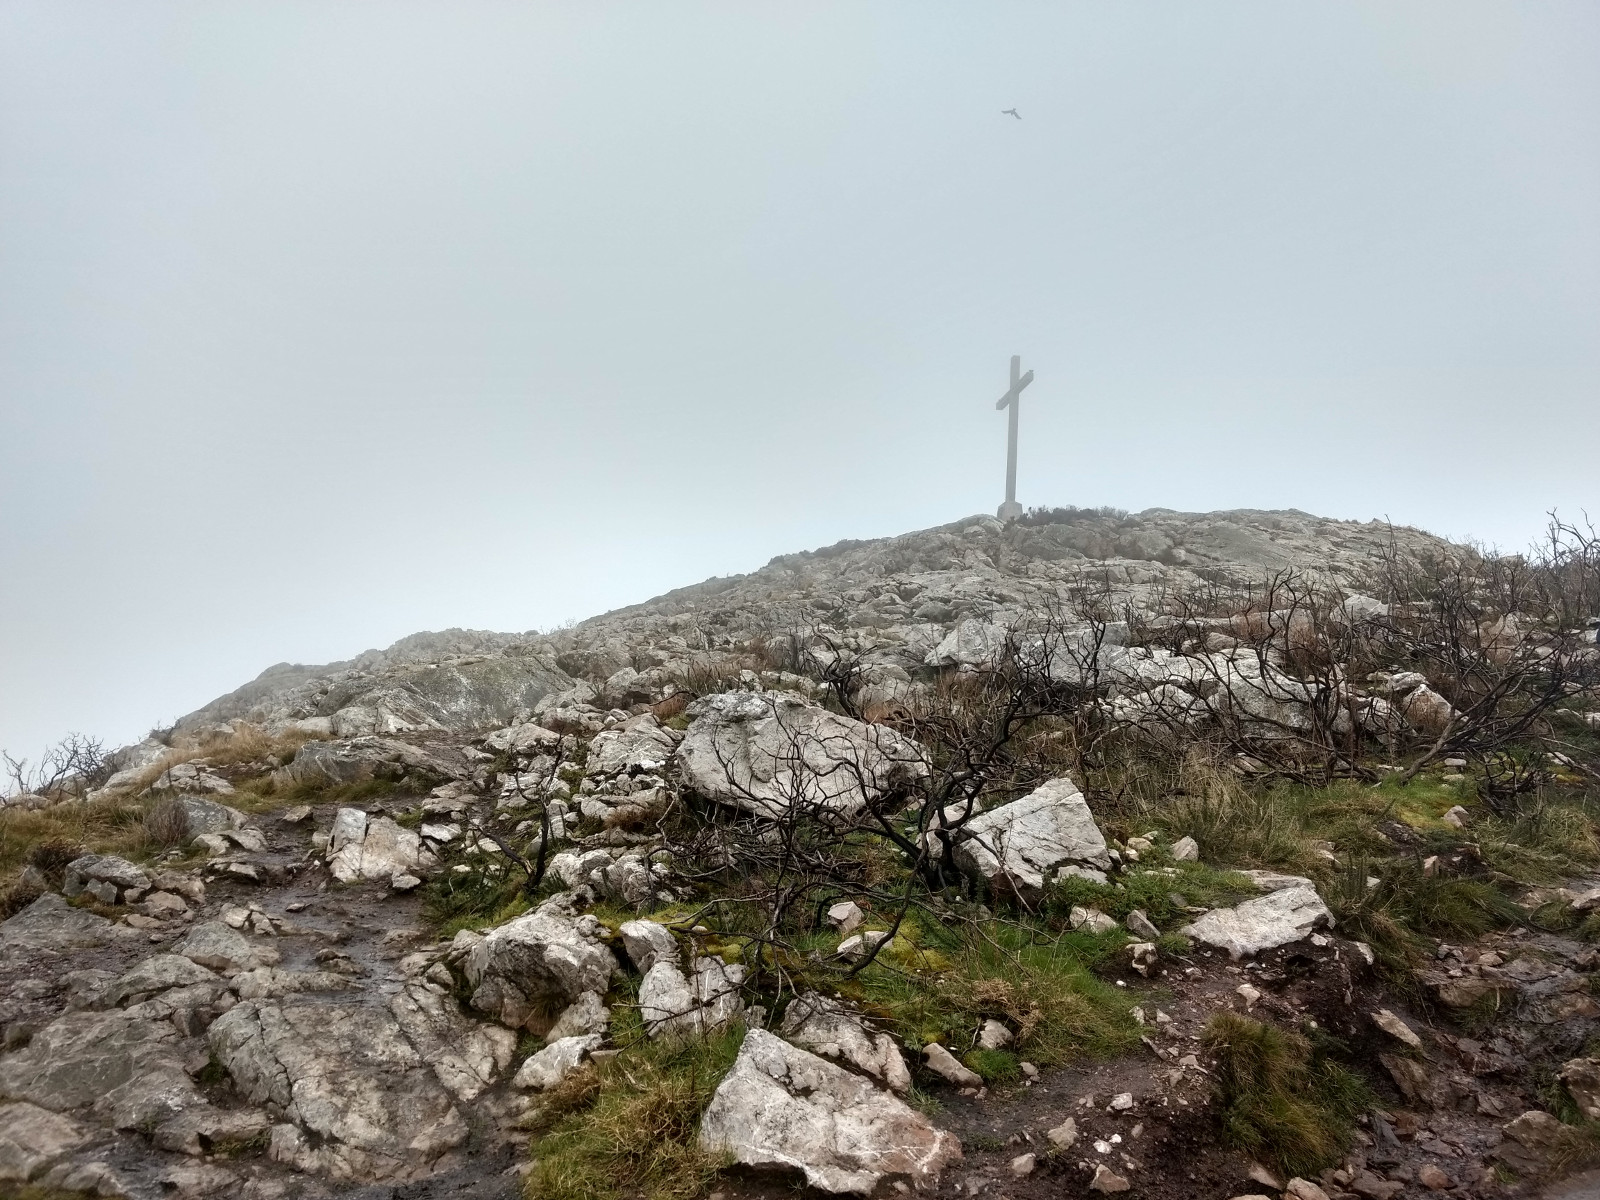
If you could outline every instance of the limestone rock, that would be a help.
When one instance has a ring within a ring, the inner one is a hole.
[[[868,1074],[898,1092],[906,1092],[911,1086],[911,1076],[900,1049],[889,1035],[872,1031],[862,1015],[844,1002],[830,999],[816,992],[806,992],[789,1004],[779,1031],[789,1042],[827,1058],[843,1061]]]
[[[389,880],[398,875],[427,873],[438,866],[437,860],[416,832],[402,827],[388,817],[369,818],[361,809],[343,808],[337,812],[330,836],[328,870],[336,880],[347,883],[362,879]]]
[[[1126,1192],[1131,1186],[1129,1180],[1118,1174],[1102,1162],[1097,1164],[1094,1175],[1088,1186],[1090,1190],[1106,1194]]]
[[[235,790],[231,783],[207,764],[202,761],[176,764],[161,773],[152,785],[151,790],[196,794],[233,795]],[[195,829],[191,832],[211,832],[215,831]]]
[[[865,915],[860,906],[853,901],[846,900],[832,905],[827,911],[826,917],[829,925],[846,937],[861,925]]]
[[[151,1014],[138,1007],[104,1012],[68,1012],[35,1034],[27,1046],[0,1057],[0,1098],[23,1100],[61,1113],[90,1107],[119,1128],[159,1123],[202,1101],[183,1070],[183,1050],[178,1030],[164,1013]]]
[[[659,961],[665,960],[676,961],[678,956],[678,945],[670,930],[656,922],[645,920],[634,920],[623,923],[620,927],[620,932],[627,955],[641,973],[647,973]]]
[[[1234,960],[1303,939],[1318,928],[1332,923],[1332,915],[1315,889],[1296,886],[1281,889],[1230,908],[1214,909],[1180,931],[1195,940],[1226,950]]]
[[[173,952],[214,971],[236,971],[275,965],[280,959],[279,952],[271,947],[256,944],[224,922],[214,921],[196,925],[171,947]]]
[[[648,1034],[653,1037],[673,1033],[708,1032],[722,1028],[742,1014],[744,1006],[739,991],[746,974],[746,968],[739,964],[725,964],[720,958],[702,957],[695,960],[692,979],[686,976],[674,960],[659,959],[644,977],[639,990],[640,1015]]]
[[[425,1173],[440,1154],[465,1142],[469,1131],[450,1096],[388,1009],[358,1002],[306,1004],[242,1001],[212,1024],[206,1036],[212,1052],[248,1103],[267,1106],[283,1114],[285,1123],[273,1128],[268,1156],[299,1169],[341,1180],[406,1178]]]
[[[1424,1048],[1420,1038],[1403,1020],[1386,1008],[1370,1014],[1375,1025],[1410,1048],[1419,1052]]]
[[[999,1050],[1010,1044],[1014,1039],[1013,1035],[1009,1029],[999,1021],[989,1019],[984,1021],[979,1033],[978,1042],[980,1048],[988,1050]]]
[[[88,854],[73,860],[66,868],[61,893],[70,898],[87,891],[95,892],[94,884],[105,884],[113,890],[107,903],[115,903],[120,893],[128,889],[149,890],[152,880],[148,873],[136,865],[117,856]]]
[[[624,774],[651,773],[663,770],[676,746],[675,737],[650,713],[645,713],[630,719],[620,726],[600,733],[591,741],[584,773],[591,778],[608,777]]]
[[[610,1013],[599,994],[592,991],[583,993],[570,1005],[560,1013],[555,1022],[545,1036],[548,1043],[564,1038],[605,1033],[609,1027]]]
[[[72,907],[60,894],[46,893],[0,925],[0,947],[55,952],[94,948],[111,943],[118,935],[116,926],[101,916]]]
[[[1062,1150],[1068,1149],[1077,1142],[1078,1134],[1075,1119],[1069,1117],[1059,1125],[1048,1130],[1046,1136],[1054,1148]]]
[[[534,910],[494,929],[471,949],[463,963],[464,974],[473,991],[471,1007],[490,1014],[512,1029],[523,1026],[542,1008],[555,1004],[568,1005],[585,992],[606,993],[618,962],[601,938],[602,926],[592,914],[581,914],[571,893],[557,893]]]
[[[531,1056],[522,1064],[513,1080],[513,1086],[518,1088],[543,1090],[554,1086],[580,1067],[584,1058],[603,1043],[603,1038],[597,1034],[576,1035],[552,1040],[543,1048]]]
[[[53,1162],[88,1140],[88,1133],[74,1121],[27,1102],[0,1104],[0,1182],[23,1183],[38,1176]]]
[[[104,989],[98,1000],[105,1008],[140,1002],[169,989],[200,984],[222,987],[223,981],[217,974],[185,957],[172,953],[160,953],[141,961]]]
[[[1564,1064],[1559,1074],[1560,1079],[1585,1117],[1591,1120],[1600,1120],[1600,1058],[1573,1058]]]
[[[1104,881],[1103,871],[1111,866],[1107,845],[1078,787],[1065,776],[1050,780],[1025,797],[972,817],[955,835],[955,859],[963,869],[990,882],[1006,885],[1017,891],[1037,892],[1057,869],[1069,863]],[[946,810],[946,820],[959,821],[960,810]],[[930,844],[938,845],[937,834],[929,833]]]
[[[1195,839],[1189,836],[1184,836],[1175,841],[1171,848],[1171,855],[1174,861],[1199,861],[1199,848]]]
[[[952,1084],[964,1087],[982,1087],[982,1077],[962,1064],[941,1044],[934,1042],[923,1047],[923,1054],[928,1068]]]
[[[484,746],[491,751],[510,752],[524,757],[546,752],[554,752],[561,744],[561,735],[534,722],[526,722],[498,730],[486,736],[483,741]]]
[[[925,777],[929,769],[924,749],[885,726],[868,724],[832,713],[792,693],[738,693],[705,696],[687,710],[694,719],[674,756],[685,784],[705,797],[775,819],[794,813],[855,813],[872,798],[909,780]]]
[[[274,778],[286,784],[327,785],[345,785],[373,779],[396,779],[406,776],[443,781],[463,775],[462,767],[405,742],[391,738],[364,736],[345,741],[314,741],[302,746],[291,763],[274,774]]]
[[[1117,923],[1115,919],[1097,909],[1074,905],[1069,912],[1069,923],[1073,929],[1084,931],[1097,935],[1109,933],[1117,929]]]
[[[900,1100],[863,1079],[759,1028],[748,1032],[736,1062],[718,1088],[701,1121],[700,1142],[707,1151],[730,1154],[734,1161],[748,1166],[799,1169],[809,1185],[829,1192],[869,1194],[885,1177],[903,1177],[919,1189],[936,1181],[940,1171],[960,1157],[960,1143]]]
[[[413,980],[391,999],[389,1009],[404,1034],[441,1083],[462,1103],[473,1101],[509,1064],[516,1048],[516,1034],[510,1030],[466,1017],[448,988],[425,980]]]

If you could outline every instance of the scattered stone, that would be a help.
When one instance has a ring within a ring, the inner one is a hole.
[[[888,793],[906,782],[924,777],[929,769],[925,750],[885,725],[871,725],[832,713],[796,694],[781,692],[737,692],[703,696],[686,710],[693,720],[675,754],[685,785],[701,795],[766,817],[781,818],[795,810],[857,812],[874,796]]]
[[[1445,1171],[1433,1164],[1425,1164],[1417,1171],[1417,1182],[1431,1191],[1438,1191],[1447,1190],[1454,1187],[1454,1180]]]
[[[221,922],[206,922],[195,926],[172,946],[172,952],[213,971],[227,972],[276,965],[281,959],[274,948],[255,945],[235,929]]]
[[[1245,1176],[1253,1182],[1259,1183],[1268,1188],[1280,1192],[1285,1186],[1274,1172],[1259,1162],[1252,1160]]]
[[[1415,1051],[1422,1052],[1423,1046],[1421,1039],[1406,1023],[1388,1009],[1383,1009],[1371,1014],[1372,1019],[1379,1028]]]
[[[849,935],[862,923],[865,914],[858,904],[847,900],[835,904],[827,910],[826,918],[829,925],[844,935]]]
[[[1025,1153],[1012,1159],[1009,1164],[1009,1170],[1014,1177],[1025,1177],[1033,1173],[1036,1163],[1036,1156],[1032,1153]]]
[[[1185,836],[1178,839],[1171,848],[1171,857],[1177,862],[1194,861],[1199,861],[1199,848],[1197,842],[1191,836]]]
[[[1107,1194],[1129,1191],[1131,1185],[1128,1179],[1112,1170],[1103,1162],[1097,1164],[1094,1175],[1089,1184],[1090,1190]]]
[[[1131,1092],[1126,1092],[1115,1095],[1108,1104],[1107,1112],[1118,1113],[1130,1111],[1135,1107],[1135,1100]]]
[[[1062,1150],[1068,1149],[1077,1142],[1078,1134],[1075,1119],[1068,1117],[1059,1125],[1047,1131],[1046,1137],[1055,1148]]]
[[[142,893],[151,887],[152,879],[146,871],[125,859],[116,856],[89,854],[78,857],[67,865],[61,891],[66,897],[71,898],[88,891],[107,904],[117,903],[121,891],[136,889]]]
[[[1600,1058],[1573,1058],[1564,1064],[1558,1076],[1585,1117],[1591,1120],[1600,1120]]]
[[[1235,960],[1304,939],[1318,927],[1332,924],[1332,915],[1314,888],[1288,887],[1230,908],[1214,909],[1184,928],[1181,932],[1197,941],[1223,949]]]
[[[1073,905],[1069,913],[1069,923],[1073,929],[1087,932],[1098,935],[1109,933],[1119,928],[1115,919],[1096,909]]]
[[[597,992],[587,990],[562,1012],[545,1036],[547,1043],[552,1043],[560,1039],[595,1034],[604,1034],[609,1028],[610,1012]]]
[[[980,1030],[978,1038],[978,1045],[984,1050],[995,1050],[1002,1049],[1014,1040],[1013,1035],[1009,1029],[1000,1022],[992,1019],[986,1019]]]
[[[676,961],[679,955],[678,944],[670,930],[656,922],[641,919],[625,922],[619,927],[626,954],[641,973],[646,974],[658,961],[667,960]]]
[[[1432,1083],[1425,1067],[1415,1059],[1398,1055],[1380,1054],[1379,1059],[1404,1097],[1414,1105],[1424,1108],[1433,1108]]]
[[[1457,828],[1463,828],[1470,822],[1470,814],[1463,806],[1456,805],[1445,812],[1440,820]]]
[[[1287,1200],[1329,1200],[1328,1194],[1317,1184],[1303,1178],[1291,1178],[1285,1189],[1285,1193]]]
[[[952,1084],[963,1087],[981,1087],[983,1081],[980,1075],[961,1064],[941,1043],[934,1042],[925,1046],[923,1050],[924,1058],[929,1069]]]
[[[1143,941],[1153,941],[1160,937],[1160,931],[1146,915],[1142,910],[1134,909],[1124,919],[1123,924],[1130,934]]]
[[[830,1192],[870,1193],[885,1176],[903,1176],[919,1189],[936,1181],[941,1170],[961,1157],[960,1142],[892,1095],[851,1073],[756,1027],[748,1031],[738,1057],[718,1088],[701,1121],[700,1143],[710,1153],[724,1153],[746,1166],[798,1169],[810,1185]]]
[[[361,809],[343,808],[338,810],[330,836],[328,866],[330,874],[339,882],[348,883],[360,880],[390,880],[397,876],[424,873],[437,867],[437,860],[416,832],[402,827],[388,817],[369,818]]]
[[[1243,1001],[1248,1012],[1260,999],[1262,994],[1259,989],[1247,983],[1238,986],[1235,990]]]
[[[887,931],[877,931],[869,930],[854,934],[840,942],[838,949],[838,955],[848,961],[860,961],[891,937]]]
[[[401,893],[406,893],[416,890],[425,882],[417,876],[407,873],[400,873],[391,877],[390,886],[392,890]]]

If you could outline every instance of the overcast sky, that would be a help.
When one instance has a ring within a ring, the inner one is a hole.
[[[994,409],[1013,352],[1037,375],[1023,402],[1018,500],[1027,505],[1299,508],[1334,517],[1381,517],[1522,549],[1552,506],[1600,515],[1600,12],[1595,3],[700,4],[0,2],[0,746],[29,755],[71,729],[126,742],[282,661],[336,660],[423,628],[539,629],[842,538],[894,534],[993,509],[1002,498],[1005,416]]]

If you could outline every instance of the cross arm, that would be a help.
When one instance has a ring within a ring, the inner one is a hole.
[[[998,400],[995,406],[997,410],[1003,409],[1017,400],[1021,391],[1033,381],[1034,373],[1031,369],[1024,374],[1011,389]]]

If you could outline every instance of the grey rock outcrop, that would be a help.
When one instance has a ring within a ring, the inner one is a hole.
[[[273,1113],[281,1122],[273,1127],[268,1153],[273,1160],[335,1179],[395,1179],[424,1174],[441,1154],[466,1142],[469,1131],[450,1094],[386,1008],[363,1004],[289,1004],[243,1001],[212,1024],[206,1037],[211,1051],[246,1100]]]
[[[688,709],[693,720],[675,757],[685,784],[703,796],[768,817],[781,818],[793,812],[856,812],[872,798],[867,793],[880,793],[928,773],[925,750],[885,726],[871,725],[840,716],[788,693],[724,693],[701,698]]]
[[[960,1158],[960,1142],[951,1134],[940,1130],[898,1098],[854,1074],[759,1028],[748,1031],[738,1057],[718,1088],[701,1121],[700,1142],[709,1151],[726,1154],[745,1166],[799,1170],[809,1185],[833,1193],[870,1193],[884,1178],[903,1178],[919,1188],[935,1182],[943,1169]]]
[[[602,939],[602,928],[595,916],[581,913],[571,893],[558,893],[536,909],[494,929],[472,948],[463,962],[464,973],[473,990],[471,1007],[489,1014],[511,1028],[522,1027],[541,1010],[553,1004],[569,1005],[586,992],[605,993],[618,966],[615,956]]]
[[[0,925],[0,947],[57,952],[74,949],[88,949],[114,942],[125,929],[95,914],[72,907],[60,894],[46,893]]]

